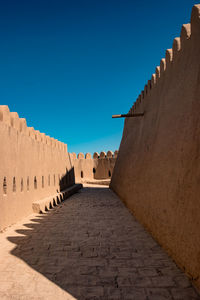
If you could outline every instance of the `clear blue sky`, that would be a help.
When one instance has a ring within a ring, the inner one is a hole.
[[[151,1],[109,0],[70,0],[24,0],[4,1],[0,0],[0,38],[1,42],[0,51],[0,104],[7,104],[11,111],[17,111],[20,117],[26,117],[28,125],[68,144],[69,152],[88,152],[114,150],[119,147],[123,128],[124,119],[112,119],[111,115],[117,113],[126,113],[135,100],[154,71],[156,66],[160,64],[160,59],[165,56],[165,50],[172,47],[173,38],[180,35],[181,24],[190,22],[190,18],[192,6],[199,2],[186,0]]]

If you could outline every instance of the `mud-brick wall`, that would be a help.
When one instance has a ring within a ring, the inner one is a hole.
[[[74,166],[75,174],[76,181],[79,182],[87,180],[98,179],[110,179],[113,173],[113,171],[118,152],[117,150],[113,153],[112,151],[108,151],[107,154],[105,152],[101,152],[99,155],[96,151],[92,157],[90,153],[85,153],[87,154],[79,153],[76,157],[76,153],[72,153],[70,154],[72,162]]]
[[[144,112],[144,117],[125,119],[124,130],[119,152],[111,182],[111,187],[121,198],[132,211],[139,221],[144,225],[190,277],[200,286],[200,5],[195,5],[192,10],[191,23],[182,26],[180,38],[175,38],[172,49],[166,50],[166,57],[161,60],[160,64],[131,109],[129,113]]]
[[[74,180],[73,175],[73,169],[67,151],[67,145],[47,136],[32,128],[26,126],[26,119],[20,119],[17,113],[10,112],[8,106],[0,106],[0,230],[13,223],[32,212],[32,202],[50,196],[66,186],[73,184]]]

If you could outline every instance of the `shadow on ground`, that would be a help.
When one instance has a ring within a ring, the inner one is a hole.
[[[75,174],[74,167],[71,167],[68,171],[66,168],[66,173],[59,179],[59,183],[60,191],[62,191],[68,187],[73,186],[71,185],[75,184]]]
[[[78,299],[174,299],[171,294],[184,296],[176,299],[199,299],[186,297],[187,293],[193,293],[190,283],[174,264],[155,242],[134,219],[118,198],[109,189],[105,188],[85,188],[45,214],[37,215],[29,224],[25,224],[27,229],[17,231],[21,236],[7,238],[17,246],[11,253],[15,256],[26,262],[29,266]]]

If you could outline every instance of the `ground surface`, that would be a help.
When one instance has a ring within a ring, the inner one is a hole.
[[[143,299],[161,300],[166,299],[200,299],[198,295],[186,277],[176,266],[159,246],[134,218],[115,194],[106,187],[97,187],[93,186],[85,188],[46,214],[40,215],[34,215],[9,228],[5,232],[0,234],[0,299],[17,299],[21,300],[42,299],[112,299],[117,300],[134,299],[138,300]]]

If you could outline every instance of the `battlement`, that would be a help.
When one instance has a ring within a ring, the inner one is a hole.
[[[179,70],[181,74],[188,61],[187,57],[191,55],[191,52],[193,52],[193,59],[196,59],[195,53],[199,52],[199,45],[195,42],[199,39],[200,31],[200,4],[193,6],[191,16],[191,22],[187,24],[183,24],[181,30],[180,37],[174,38],[173,44],[171,49],[166,50],[165,58],[160,59],[160,65],[155,68],[155,72],[147,83],[130,109],[128,113],[134,113],[138,112],[145,111],[145,102],[148,101],[148,98],[160,91],[161,88],[164,92],[164,89],[170,80],[171,83],[171,76],[178,76],[177,69]]]
[[[11,128],[16,132],[23,135],[30,137],[33,140],[47,145],[53,148],[56,148],[62,151],[67,152],[67,145],[59,141],[58,140],[48,136],[38,130],[36,130],[32,127],[27,127],[27,123],[25,118],[19,118],[19,116],[17,112],[10,112],[9,107],[6,105],[0,105],[0,124],[3,125],[7,126]]]
[[[33,202],[56,194],[74,183],[74,170],[69,158],[69,154],[67,151],[67,145],[36,130],[32,127],[27,127],[26,119],[20,118],[16,112],[10,112],[9,108],[5,105],[0,105],[0,134],[1,138],[0,151],[0,203],[0,230],[18,220],[22,217],[32,212],[32,204]]]
[[[107,153],[103,151],[99,152],[101,153],[95,152],[92,156],[89,152],[85,154],[81,152],[76,155],[76,153],[70,153],[70,157],[74,166],[75,176],[77,182],[87,182],[87,180],[100,179],[110,179],[112,175],[114,167],[118,153],[118,150],[117,150],[113,152],[109,150]]]
[[[113,152],[109,150],[108,152],[107,150],[107,153],[103,151],[99,154],[98,152],[94,152],[93,157],[90,153],[86,153],[84,156],[84,153],[80,152],[77,156],[75,152],[74,154],[74,152],[70,154],[71,158],[74,159],[96,159],[113,158],[117,158],[118,152],[118,150],[115,150],[113,154]]]

